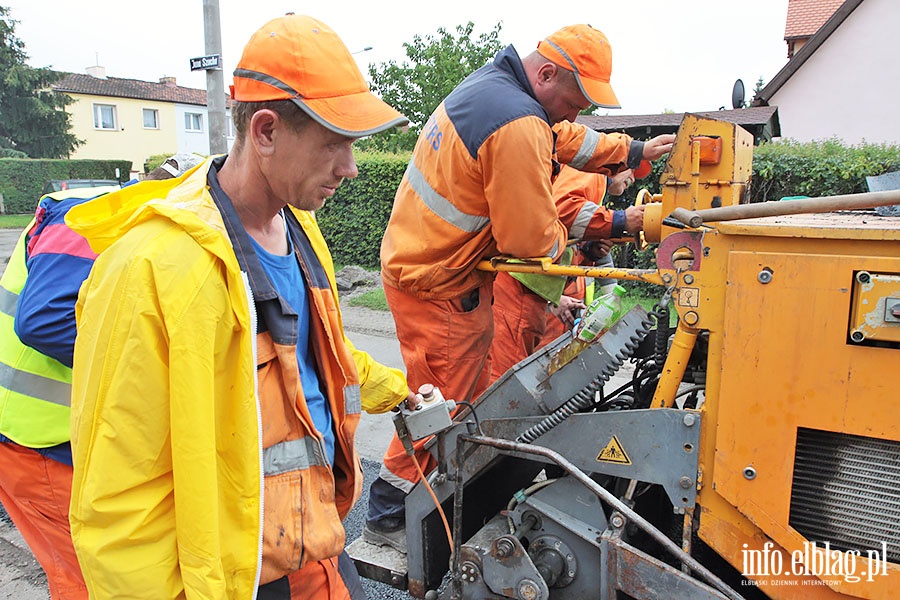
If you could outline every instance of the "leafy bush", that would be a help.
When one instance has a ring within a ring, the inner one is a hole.
[[[128,177],[131,167],[131,161],[123,160],[88,160],[0,158],[0,193],[3,197],[5,211],[9,213],[31,213],[35,208],[45,184],[50,180],[59,179],[116,179],[116,168],[120,173],[120,179]]]
[[[791,140],[763,144],[754,149],[753,169],[754,173],[751,185],[751,202],[778,200],[783,197],[804,195],[814,197],[867,192],[866,176],[875,176],[894,171],[900,170],[900,147],[881,144],[861,144],[857,146],[846,146],[836,139],[828,140],[802,143]]]
[[[149,173],[158,167],[175,153],[173,151],[168,153],[163,153],[150,155],[145,161],[143,166],[145,173]]]
[[[0,147],[0,158],[28,158],[28,155],[24,152],[17,150],[8,148],[4,148]]]
[[[368,268],[377,268],[380,263],[379,255],[381,241],[389,219],[395,193],[410,158],[409,154],[394,154],[367,152],[356,155],[359,177],[344,182],[333,197],[316,213],[318,222],[336,262],[347,265],[357,265]]]

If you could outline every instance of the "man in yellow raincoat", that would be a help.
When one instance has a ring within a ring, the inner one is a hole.
[[[210,159],[181,178],[123,189],[74,208],[67,223],[86,238],[99,257],[79,296],[73,373],[72,436],[74,471],[70,518],[75,548],[92,598],[364,598],[354,566],[343,551],[345,536],[341,522],[361,493],[362,478],[354,440],[361,409],[382,413],[405,400],[416,403],[400,371],[384,367],[353,347],[343,333],[332,261],[313,214],[345,179],[358,175],[351,148],[353,140],[407,122],[404,117],[372,94],[342,40],[326,25],[309,17],[290,14],[268,23],[249,40],[234,76],[236,142],[231,155]]]

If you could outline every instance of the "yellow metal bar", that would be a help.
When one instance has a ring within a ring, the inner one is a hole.
[[[691,149],[691,173],[692,207],[697,207],[698,201],[700,194],[700,144],[699,140],[692,140]]]
[[[488,261],[480,261],[476,267],[481,271],[498,272],[537,273],[546,275],[603,278],[645,282],[657,285],[664,285],[659,271],[655,269],[630,269],[604,268],[581,266],[564,266],[555,264],[539,259],[533,260],[527,259],[512,261],[504,259],[495,259]]]
[[[673,339],[672,345],[665,363],[662,374],[651,403],[651,408],[672,408],[675,403],[675,397],[683,377],[698,335],[699,330],[689,328],[680,321]]]

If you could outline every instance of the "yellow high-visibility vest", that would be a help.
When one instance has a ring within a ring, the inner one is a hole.
[[[25,284],[28,275],[25,259],[26,232],[34,226],[33,221],[21,235],[0,282],[0,433],[22,446],[44,449],[70,440],[71,369],[58,361],[22,343],[14,332],[14,322],[19,295]]]

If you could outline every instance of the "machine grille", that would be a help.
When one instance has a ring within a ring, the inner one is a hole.
[[[797,438],[790,511],[789,524],[806,538],[820,545],[829,542],[832,548],[842,550],[858,550],[865,556],[867,550],[881,550],[883,541],[887,543],[889,562],[900,563],[900,461],[900,442],[803,428],[799,428]]]

